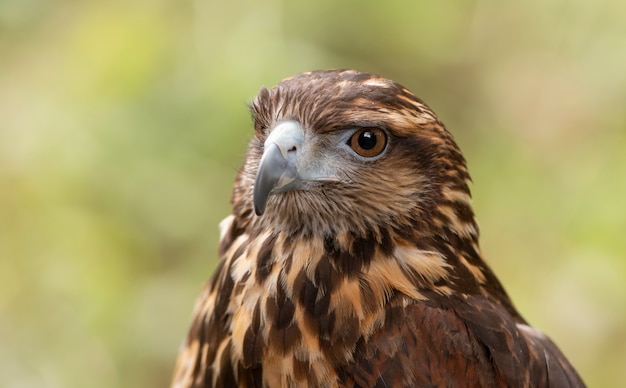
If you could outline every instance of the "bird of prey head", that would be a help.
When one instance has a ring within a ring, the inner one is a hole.
[[[255,134],[235,183],[232,198],[233,214],[221,223],[220,264],[196,304],[192,326],[178,359],[172,386],[560,386],[584,386],[582,380],[556,346],[543,333],[530,327],[516,310],[498,280],[482,258],[478,243],[478,229],[470,203],[469,176],[461,151],[432,110],[406,88],[382,77],[350,70],[329,70],[303,73],[286,79],[270,90],[263,88],[252,104]]]

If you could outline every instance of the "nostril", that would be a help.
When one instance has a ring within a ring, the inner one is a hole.
[[[288,152],[293,152],[297,151],[297,147],[295,145],[293,146],[286,151]]]

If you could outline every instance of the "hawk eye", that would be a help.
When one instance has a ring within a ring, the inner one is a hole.
[[[387,141],[387,135],[381,128],[360,128],[350,137],[348,144],[357,154],[363,157],[373,157],[381,154],[385,148]]]

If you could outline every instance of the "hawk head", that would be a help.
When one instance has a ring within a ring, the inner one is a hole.
[[[296,227],[307,224],[292,216],[305,216],[313,218],[333,219],[357,231],[367,231],[391,224],[401,227],[409,226],[416,219],[432,218],[434,209],[441,204],[455,209],[457,203],[467,204],[469,198],[468,175],[464,159],[452,138],[430,109],[407,89],[389,80],[368,74],[349,70],[305,73],[283,81],[271,90],[263,89],[252,105],[256,135],[251,145],[251,159],[260,163],[249,171],[256,176],[253,197],[256,214],[278,215],[288,223],[294,223]],[[472,214],[464,214],[463,221],[474,225]]]

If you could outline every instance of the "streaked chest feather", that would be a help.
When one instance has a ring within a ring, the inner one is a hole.
[[[213,315],[212,320],[228,320],[228,332],[221,342],[211,363],[214,370],[223,370],[225,361],[231,363],[234,369],[262,370],[263,383],[268,386],[311,385],[333,386],[345,382],[340,369],[351,363],[358,343],[366,341],[385,321],[385,306],[392,294],[404,294],[407,304],[426,299],[419,289],[435,290],[443,295],[450,293],[449,287],[434,285],[448,276],[448,265],[443,257],[435,252],[421,251],[400,241],[393,241],[393,249],[387,251],[378,244],[371,244],[348,235],[325,239],[317,238],[301,239],[296,243],[284,234],[266,232],[252,238],[246,234],[239,235],[225,251],[223,273],[216,276],[213,290],[215,306],[209,310]],[[219,283],[233,282],[231,293],[225,295]],[[353,265],[346,265],[345,261],[354,261]],[[222,357],[225,351],[230,357]],[[228,222],[222,226],[229,228]]]

